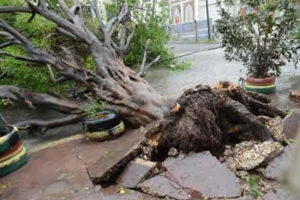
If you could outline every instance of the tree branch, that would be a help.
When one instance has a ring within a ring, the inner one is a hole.
[[[146,74],[149,68],[160,60],[160,56],[156,57],[156,59],[155,59],[149,63],[147,65],[146,63],[148,54],[148,50],[150,42],[150,39],[148,39],[145,46],[145,52],[144,50],[143,60],[141,65],[140,70],[137,75],[141,77],[144,77]]]
[[[21,103],[25,103],[31,108],[35,108],[35,106],[46,107],[50,109],[53,109],[62,112],[73,114],[79,114],[82,112],[81,107],[82,107],[84,103],[82,102],[75,101],[66,99],[60,99],[47,94],[37,93],[26,89],[20,88],[13,86],[2,85],[1,87],[0,85],[0,98],[6,98],[12,101],[12,102]]]
[[[17,44],[21,44],[15,41],[8,41],[6,42],[5,42],[1,44],[0,45],[0,49],[7,48],[5,47],[11,46]]]
[[[47,66],[50,76],[51,80],[55,83],[57,83],[62,82],[68,80],[64,77],[60,77],[57,79],[56,79],[52,69],[51,65],[47,64]]]
[[[40,60],[28,57],[19,56],[11,54],[12,53],[4,52],[0,51],[0,56],[7,56],[15,58],[17,60],[25,61],[29,62],[42,63],[44,63],[40,61]]]
[[[52,128],[64,125],[73,124],[82,120],[83,117],[80,115],[69,115],[69,116],[59,119],[50,120],[44,121],[46,120],[30,120],[19,122],[14,124],[14,126],[19,127],[17,128],[21,130],[28,129],[34,127]]]
[[[14,13],[18,12],[25,13],[32,13],[32,10],[30,8],[26,7],[10,6],[3,6],[1,7],[0,8],[0,13]]]

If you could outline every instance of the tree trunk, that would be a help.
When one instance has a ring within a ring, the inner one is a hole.
[[[62,47],[61,57],[48,51],[37,48],[25,37],[15,29],[2,20],[0,20],[0,26],[4,31],[0,34],[8,40],[14,43],[6,43],[0,46],[14,45],[18,44],[23,46],[27,53],[28,57],[14,55],[7,52],[0,52],[1,56],[9,56],[22,61],[39,63],[48,68],[51,79],[56,82],[67,80],[71,80],[85,87],[91,93],[94,100],[101,100],[110,104],[110,108],[115,110],[120,113],[121,117],[132,124],[137,126],[146,124],[152,121],[163,119],[165,111],[168,111],[163,99],[147,82],[126,66],[116,57],[118,51],[127,49],[133,36],[133,33],[126,39],[123,33],[121,47],[119,47],[113,42],[111,37],[116,29],[116,25],[122,22],[128,13],[128,6],[126,0],[119,16],[113,18],[105,24],[102,20],[99,13],[96,0],[92,2],[99,24],[99,28],[104,36],[103,41],[87,29],[81,16],[80,5],[76,4],[72,8],[68,8],[63,0],[59,0],[60,5],[65,14],[66,19],[49,10],[44,0],[40,0],[35,4],[28,0],[25,0],[30,8],[14,7],[4,7],[0,8],[0,13],[25,12],[32,12],[31,21],[37,13],[38,14],[55,23],[61,33],[70,38],[86,45],[94,60],[96,68],[95,72],[86,69],[76,63],[71,51],[66,48]],[[43,106],[48,107],[72,114],[74,114],[74,108],[77,115],[81,114],[83,109],[82,104],[66,99],[57,98],[50,95],[40,94],[14,87],[6,86],[0,86],[0,98],[6,98],[16,102],[23,102],[33,108],[36,106]],[[58,124],[60,120],[47,123],[36,121],[27,124],[50,126]],[[56,79],[52,71],[52,67],[56,68],[61,77]],[[61,120],[62,124],[74,120],[74,117],[70,117]]]

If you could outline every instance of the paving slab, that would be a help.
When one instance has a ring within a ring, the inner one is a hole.
[[[126,167],[127,164],[134,159],[140,154],[142,150],[141,148],[141,144],[144,139],[143,135],[140,133],[140,129],[137,129],[135,134],[132,135],[132,137],[115,140],[116,146],[110,151],[114,154],[112,155],[103,156],[88,163],[86,163],[87,171],[91,179],[94,184],[100,184],[105,187],[107,184],[111,184],[111,181],[116,181],[114,180],[122,168]]]
[[[98,200],[161,200],[164,198],[160,198],[156,197],[146,194],[136,191],[128,189],[122,189],[122,192],[119,190],[112,192],[115,194],[111,194],[111,192],[106,193],[104,192],[100,192],[100,196],[98,196]]]
[[[135,188],[149,173],[156,165],[156,163],[150,161],[146,161],[139,158],[136,159],[127,165],[124,171],[119,177],[117,181],[118,185],[119,185],[126,188]]]
[[[190,195],[188,191],[183,188],[175,182],[162,175],[159,175],[147,180],[139,185],[139,188],[145,193],[150,194],[161,197],[166,197],[178,200],[186,200],[190,199]]]
[[[95,199],[99,200],[96,193],[93,185],[87,173],[87,165],[92,164],[96,162],[100,165],[107,166],[108,163],[120,158],[123,154],[125,152],[132,148],[139,137],[137,130],[129,130],[118,139],[112,141],[100,143],[88,141],[84,138],[55,146],[40,151],[31,155],[28,164],[23,167],[14,173],[0,179],[0,183],[1,187],[6,189],[1,190],[0,197],[1,200],[77,200]],[[108,162],[102,163],[97,161],[105,160]]]
[[[281,155],[277,157],[269,163],[266,169],[263,173],[264,176],[269,179],[273,179],[280,180],[288,168],[291,164],[291,162],[290,162],[293,158],[295,150],[295,148],[290,146],[287,146]]]
[[[240,182],[238,178],[227,168],[221,163],[209,152],[203,152],[199,153],[193,154],[186,156],[180,155],[176,158],[169,158],[162,164],[167,170],[166,175],[169,179],[174,181],[183,188],[186,188],[199,193],[208,198],[230,198],[239,197],[241,194]]]
[[[278,183],[278,185],[276,185],[273,189],[263,196],[263,199],[266,200],[297,200],[297,199],[292,193],[282,186],[281,187]]]
[[[290,115],[286,117],[283,121],[283,132],[288,139],[295,139],[298,134],[300,134],[300,109],[295,109],[293,110],[292,110]]]

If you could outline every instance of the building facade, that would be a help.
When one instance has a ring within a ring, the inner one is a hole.
[[[215,21],[219,18],[218,6],[217,5],[217,0],[208,0],[209,20],[209,28],[208,30],[206,0],[168,0],[170,8],[171,26],[172,34],[173,38],[176,38],[180,40],[191,39],[203,39],[208,38],[209,32],[212,38],[214,37],[214,25]],[[236,6],[231,9],[233,13],[238,13],[238,4],[236,1]]]

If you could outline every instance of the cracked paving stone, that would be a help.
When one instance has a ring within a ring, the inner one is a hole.
[[[138,185],[139,188],[144,192],[148,194],[152,194],[153,196],[166,197],[167,197],[180,200],[186,200],[190,199],[190,195],[180,186],[174,182],[165,177],[161,175],[159,175],[149,179]]]
[[[224,199],[220,198],[222,199],[219,198],[217,199],[211,199],[214,200],[255,200],[253,197],[249,196],[244,196],[242,197],[235,198],[231,198],[227,199],[229,198]]]
[[[285,135],[288,139],[295,139],[298,133],[299,135],[300,133],[300,109],[294,109],[296,110],[292,110],[291,114],[286,117],[283,121],[283,131]]]
[[[125,189],[124,192],[126,193],[122,194],[109,194],[111,195],[106,194],[102,194],[98,195],[98,199],[101,200],[162,200],[163,198],[154,197],[150,195],[144,194],[140,192],[135,191],[133,190]]]
[[[297,198],[295,196],[282,186],[278,184],[273,188],[273,189],[263,196],[263,199],[266,200],[297,200]]]
[[[287,146],[281,155],[277,157],[268,164],[267,168],[263,171],[263,175],[267,178],[272,179],[277,179],[277,180],[281,179],[282,176],[289,166],[290,162],[290,160],[292,160],[294,149],[293,147],[289,146]]]
[[[201,193],[204,197],[209,198],[233,198],[241,196],[240,180],[227,168],[214,157],[209,151],[189,155],[188,156],[180,155],[176,158],[168,158],[162,165],[167,169],[166,176],[171,180],[175,182],[183,188],[185,188]]]
[[[133,161],[129,163],[124,171],[118,179],[117,181],[118,185],[119,185],[126,188],[135,188],[149,173],[156,165],[156,163],[150,161],[146,161],[142,159],[138,158]]]

